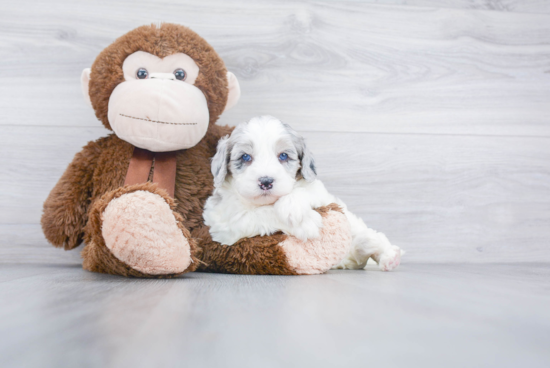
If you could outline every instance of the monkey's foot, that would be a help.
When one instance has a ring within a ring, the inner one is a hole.
[[[135,191],[114,199],[109,203],[102,216],[103,221],[102,232],[106,247],[111,251],[114,256],[134,269],[147,274],[155,275],[180,273],[187,269],[191,262],[191,255],[189,242],[183,234],[167,202],[160,195],[147,191]]]
[[[90,212],[85,241],[88,245],[82,250],[83,267],[89,271],[136,277],[171,277],[195,270],[198,265],[196,243],[182,223],[182,216],[175,211],[175,202],[167,193],[152,182],[123,187],[107,193],[93,203]]]
[[[350,226],[345,216],[337,205],[333,204],[317,209],[323,218],[323,227],[321,228],[319,237],[305,241],[305,242],[293,237],[289,237],[281,243],[289,264],[298,274],[319,274],[327,271],[342,260],[349,251],[352,241]]]

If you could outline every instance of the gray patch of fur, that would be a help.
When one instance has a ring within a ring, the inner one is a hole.
[[[240,123],[234,130],[230,136],[226,136],[220,139],[218,143],[217,151],[212,160],[211,170],[214,177],[214,183],[215,187],[221,186],[225,180],[226,176],[231,173],[236,173],[244,171],[248,165],[239,158],[245,153],[253,154],[253,143],[246,140],[246,129],[247,123]],[[295,158],[295,152],[287,152],[289,159],[287,162],[282,163],[287,171],[292,174],[301,177],[310,182],[314,180],[317,176],[315,164],[313,156],[307,147],[304,138],[297,133],[289,124],[281,123],[296,150],[297,160]]]
[[[217,187],[221,186],[225,180],[226,176],[230,173],[232,169],[241,171],[243,162],[239,160],[240,164],[235,164],[236,160],[231,158],[232,154],[233,148],[238,141],[245,135],[244,130],[246,126],[246,123],[242,123],[235,128],[231,135],[228,135],[221,138],[217,146],[217,150],[212,160],[211,167],[211,171],[214,177],[214,186]]]
[[[310,150],[306,147],[305,139],[301,136],[289,125],[285,123],[282,123],[285,129],[291,138],[297,150],[300,162],[301,168],[298,174],[302,176],[306,181],[310,182],[316,179],[317,174],[315,165],[314,158]]]
[[[213,158],[212,157],[211,169],[214,179],[214,186],[217,187],[222,185],[227,174],[227,167],[229,159],[229,154],[230,150],[228,150],[229,140],[229,135],[228,135],[221,138],[217,146],[217,151]]]
[[[240,123],[234,130],[231,135],[229,143],[231,149],[229,155],[230,156],[229,163],[231,173],[238,173],[244,171],[248,165],[247,166],[248,162],[243,161],[241,158],[244,153],[248,154],[253,156],[253,142],[250,142],[246,137],[245,130],[247,123]]]

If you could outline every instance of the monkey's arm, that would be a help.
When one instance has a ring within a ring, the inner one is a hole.
[[[100,151],[99,145],[95,142],[89,142],[81,152],[77,153],[68,167],[45,201],[41,221],[43,231],[48,241],[56,247],[63,247],[66,251],[77,247],[83,241],[83,230],[87,220],[87,213],[93,186],[92,178]]]

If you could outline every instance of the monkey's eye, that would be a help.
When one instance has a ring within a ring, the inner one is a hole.
[[[183,69],[179,68],[180,69],[176,69],[173,73],[174,74],[176,79],[179,80],[183,81],[185,80],[187,75],[185,71]]]
[[[282,152],[279,156],[279,159],[282,161],[286,161],[288,158],[288,154],[283,152],[283,154]]]
[[[241,157],[242,160],[246,162],[247,162],[251,161],[252,157],[248,154],[243,154]]]
[[[149,74],[147,70],[144,68],[139,68],[136,73],[136,77],[139,79],[145,79],[147,78]]]

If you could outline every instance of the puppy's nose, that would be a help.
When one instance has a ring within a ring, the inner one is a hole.
[[[260,188],[263,190],[267,190],[272,189],[273,185],[274,179],[270,177],[260,177],[258,180]]]

